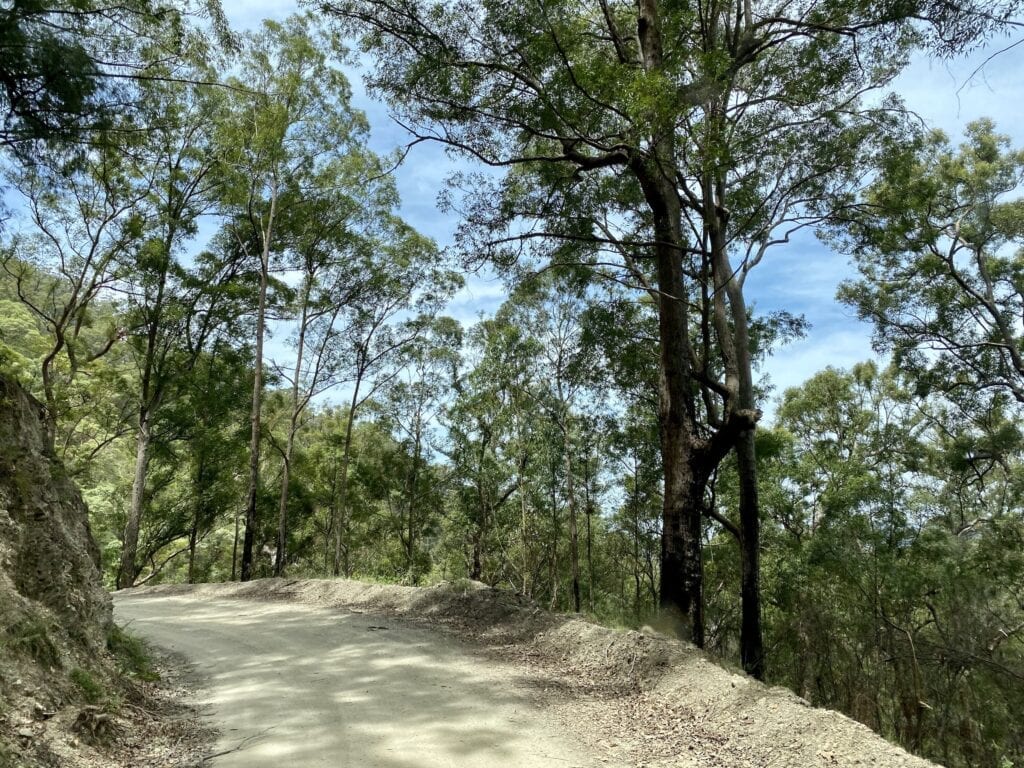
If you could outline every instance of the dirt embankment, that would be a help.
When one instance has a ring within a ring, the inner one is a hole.
[[[98,550],[89,530],[88,513],[77,488],[48,446],[40,404],[15,384],[0,377],[0,768],[67,767],[143,764],[127,756],[127,745],[132,739],[146,745],[141,754],[151,754],[163,742],[177,738],[178,725],[168,726],[168,718],[184,712],[170,693],[164,694],[139,678],[152,676],[140,646],[113,627],[111,599],[101,584]]]
[[[133,591],[139,595],[189,594],[200,597],[274,600],[379,613],[389,617],[449,631],[456,639],[469,641],[500,658],[535,667],[551,685],[538,693],[556,714],[579,738],[602,752],[610,765],[745,768],[863,766],[924,768],[934,765],[890,744],[864,726],[836,712],[814,708],[787,690],[768,687],[713,663],[692,646],[658,634],[608,629],[578,618],[553,615],[517,595],[466,582],[422,588],[366,584],[354,581],[269,579],[242,584],[160,586]]]

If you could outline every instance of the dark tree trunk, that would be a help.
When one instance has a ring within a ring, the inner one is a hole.
[[[564,461],[567,480],[567,495],[569,518],[571,585],[573,604],[573,610],[578,614],[581,609],[581,600],[579,554],[578,520],[573,473],[573,464],[571,458],[571,447],[567,438],[566,440]]]
[[[759,572],[760,536],[760,523],[756,471],[756,456],[753,429],[741,434],[736,448],[740,483],[740,537],[741,559],[741,659],[744,670],[757,679],[763,680],[765,676],[765,666],[761,622]]]
[[[471,562],[469,578],[474,581],[481,581],[483,577],[482,562],[482,531],[477,530],[473,536]]]
[[[252,403],[250,419],[251,425],[250,442],[249,481],[245,514],[245,525],[242,550],[241,569],[241,581],[250,581],[253,575],[253,551],[257,518],[257,504],[259,485],[262,390],[262,361],[265,306],[268,280],[266,262],[264,261],[261,278],[256,336],[255,361]]]
[[[757,483],[755,428],[759,417],[753,383],[749,321],[742,284],[742,272],[732,267],[727,252],[726,182],[723,176],[703,180],[703,203],[711,250],[711,260],[715,289],[715,323],[726,375],[726,389],[730,392],[727,404],[727,426],[746,424],[745,428],[737,429],[733,438],[739,474],[739,525],[738,537],[741,565],[741,659],[744,670],[759,680],[764,678],[764,660],[760,610],[759,572],[760,516]]]
[[[296,353],[296,360],[291,391],[291,410],[289,428],[283,460],[278,516],[278,527],[274,567],[274,577],[282,577],[285,568],[288,521],[287,516],[291,474],[291,464],[293,456],[295,439],[303,406],[300,396],[300,382],[308,321],[308,310],[310,293],[312,289],[312,278],[307,274],[304,285]]]
[[[690,362],[688,310],[683,269],[682,205],[675,179],[675,126],[665,124],[662,116],[654,115],[651,122],[651,147],[646,156],[633,157],[629,166],[639,183],[652,216],[658,299],[659,333],[659,423],[664,485],[660,605],[679,625],[680,631],[700,647],[704,644],[701,543],[701,515],[704,485],[694,473],[694,393]],[[643,69],[655,73],[663,69],[663,46],[657,0],[638,0],[638,33]]]
[[[359,405],[359,395],[364,371],[362,355],[358,361],[359,367],[348,412],[341,464],[337,489],[337,502],[334,507],[335,519],[331,521],[334,532],[334,546],[332,566],[332,574],[336,577],[343,574],[347,579],[351,574],[351,565],[349,553],[350,545],[347,534],[350,514],[348,508],[348,478],[351,456],[355,415]]]

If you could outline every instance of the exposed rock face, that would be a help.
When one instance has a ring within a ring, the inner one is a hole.
[[[47,445],[41,405],[16,384],[0,377],[0,630],[10,631],[15,623],[24,619],[48,624],[57,635],[57,646],[63,646],[62,639],[69,641],[70,650],[88,654],[103,649],[112,621],[111,598],[102,587],[99,569],[99,552],[89,529],[87,510],[78,490]]]

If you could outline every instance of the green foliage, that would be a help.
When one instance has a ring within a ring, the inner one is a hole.
[[[7,644],[14,652],[29,656],[41,665],[53,669],[60,669],[63,665],[61,655],[55,643],[50,637],[52,630],[44,621],[28,617],[24,617],[5,630],[8,638]]]
[[[1024,521],[1017,477],[1024,458],[1024,447],[997,418],[985,423],[957,421],[938,399],[923,401],[912,396],[906,378],[866,363],[849,371],[825,370],[782,398],[773,449],[761,455],[766,485],[764,574],[766,640],[772,648],[769,675],[815,703],[840,709],[912,750],[952,766],[997,764],[1002,760],[1019,761],[1024,747],[1014,729],[1024,700],[1017,682],[1024,673],[1024,604],[1020,603],[1021,549]],[[709,608],[717,623],[734,621],[729,600],[717,595]],[[715,547],[708,566],[715,581],[739,566],[720,559]],[[1001,446],[997,461],[984,446]],[[728,476],[721,497],[728,506]]]
[[[111,630],[107,639],[107,648],[114,656],[122,673],[143,681],[152,682],[159,680],[159,675],[154,669],[151,657],[142,640],[128,632],[124,629],[115,625]]]
[[[1019,400],[1024,396],[1024,364],[1021,360],[1022,341],[1016,320],[1024,308],[1022,254],[1024,248],[1022,204],[1015,196],[1024,177],[1024,151],[1011,149],[1007,138],[995,132],[992,121],[982,120],[969,124],[966,142],[956,151],[942,133],[934,132],[913,143],[893,145],[882,159],[882,174],[868,189],[862,206],[833,229],[834,240],[855,257],[862,279],[842,285],[839,298],[854,307],[860,317],[874,323],[876,345],[893,352],[896,362],[915,373],[919,393],[938,390],[967,404],[979,390],[1004,391]]]
[[[47,137],[66,131],[85,118],[95,107],[94,98],[100,87],[100,68],[90,54],[83,33],[87,27],[88,14],[67,7],[68,15],[45,12],[55,10],[40,2],[20,2],[4,8],[0,13],[0,68],[0,80],[4,85],[0,107],[4,116],[4,132],[0,137],[6,143],[19,139]],[[77,39],[69,33],[78,33]]]
[[[76,667],[69,671],[69,679],[77,686],[84,700],[88,704],[98,704],[106,700],[106,692],[104,688],[90,672],[78,667]]]
[[[627,2],[457,5],[423,0],[398,7],[348,0],[332,4],[380,55],[371,83],[417,131],[437,131],[458,150],[514,170],[452,179],[447,202],[466,214],[458,245],[467,264],[489,260],[512,277],[513,291],[496,315],[471,327],[436,315],[461,282],[435,244],[400,220],[390,161],[367,150],[367,118],[353,108],[336,37],[309,15],[266,24],[222,57],[230,88],[214,87],[204,45],[200,63],[153,61],[161,77],[131,87],[131,109],[147,126],[70,163],[51,157],[13,174],[31,213],[0,250],[0,363],[45,399],[57,449],[82,485],[109,584],[119,568],[148,583],[234,579],[242,546],[251,396],[258,371],[264,381],[252,540],[254,575],[346,575],[412,584],[443,580],[465,592],[470,578],[521,592],[545,605],[640,627],[658,613],[663,511],[659,360],[665,292],[688,291],[685,393],[694,446],[712,441],[733,398],[730,342],[755,362],[805,329],[800,317],[750,312],[729,291],[784,233],[840,209],[845,221],[832,233],[856,258],[863,278],[842,296],[876,324],[878,345],[894,351],[901,374],[868,362],[849,371],[827,369],[781,399],[775,428],[756,431],[769,675],[814,702],[841,709],[908,747],[952,766],[1021,764],[1024,663],[1024,438],[1020,425],[1024,206],[1017,198],[1024,157],[982,121],[957,151],[941,136],[907,133],[893,100],[861,105],[858,95],[887,83],[916,45],[947,48],[997,24],[1010,10],[912,3],[889,7],[822,0],[749,36],[729,5],[699,13],[691,3],[659,2],[665,55],[658,67],[639,64],[637,8]],[[740,551],[736,545],[740,465],[728,458],[702,498],[709,644],[726,661],[738,657]],[[0,130],[52,137],[68,126],[46,123],[49,107],[86,109],[99,104],[102,71],[41,84],[38,103],[14,108],[26,59],[0,61],[9,120]],[[662,214],[643,189],[652,167],[673,180],[679,235],[672,244],[686,285],[657,286],[652,233]],[[40,54],[92,55],[75,33],[57,41],[19,16],[31,3],[0,11],[0,51],[32,37]],[[22,621],[8,631],[4,647],[59,667],[52,627]],[[123,673],[148,681],[156,676],[142,643],[115,627],[107,642]],[[257,359],[253,337],[261,281],[278,334],[273,364]],[[88,701],[117,705],[87,669],[68,673]],[[850,186],[875,159],[882,167],[858,208]],[[725,231],[725,273],[705,244],[717,219]]]

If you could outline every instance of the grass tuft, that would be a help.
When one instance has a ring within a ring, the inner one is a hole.
[[[45,624],[30,618],[26,618],[16,624],[8,630],[9,645],[13,651],[26,654],[42,665],[51,668],[61,668],[62,664],[58,648],[50,637]]]
[[[108,635],[107,644],[108,648],[116,658],[120,669],[123,673],[142,681],[151,682],[159,680],[159,674],[155,671],[151,657],[147,650],[143,641],[115,625]]]
[[[69,674],[70,679],[78,686],[86,703],[95,705],[105,700],[106,693],[102,685],[87,671],[81,668],[75,667]]]

